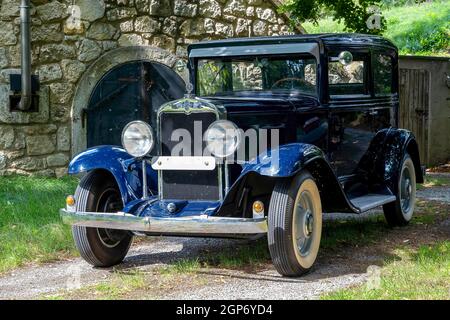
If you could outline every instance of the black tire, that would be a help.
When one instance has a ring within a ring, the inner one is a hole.
[[[398,226],[404,226],[408,224],[412,218],[414,210],[416,197],[416,177],[414,164],[409,154],[406,153],[402,161],[398,175],[396,198],[395,202],[390,203],[383,206],[384,215],[388,224],[393,227]]]
[[[108,267],[113,266],[123,261],[128,251],[132,241],[132,235],[127,231],[107,229],[94,228],[79,226],[72,226],[72,232],[74,240],[82,258],[95,267]],[[88,212],[116,212],[122,209],[123,205],[117,185],[114,179],[107,174],[100,172],[90,172],[80,182],[75,192],[76,206],[77,211]]]
[[[273,263],[278,272],[284,276],[299,276],[308,272],[316,260],[320,245],[322,226],[322,211],[319,191],[313,178],[309,172],[304,170],[293,179],[279,181],[275,186],[270,203],[268,217],[268,244]],[[304,244],[309,245],[307,252],[302,251]],[[298,237],[302,232],[306,237]],[[301,249],[298,243],[302,243]],[[297,206],[299,210],[294,210]],[[310,223],[312,218],[312,226]],[[306,236],[309,232],[309,237]]]

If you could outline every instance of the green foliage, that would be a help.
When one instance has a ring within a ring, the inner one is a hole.
[[[63,224],[59,216],[59,209],[65,205],[65,196],[74,192],[77,181],[69,178],[57,179],[22,177],[0,177],[0,273],[30,262],[42,262],[57,259],[69,254],[76,254],[69,226]]]
[[[205,96],[212,95],[218,92],[222,92],[226,84],[226,81],[229,77],[229,67],[228,69],[224,63],[212,61],[206,61],[199,64],[198,73],[198,79],[201,79],[198,84],[199,86],[199,91],[201,96]]]
[[[450,47],[450,1],[435,1],[430,3],[425,3],[418,5],[395,8],[386,12],[386,16],[388,28],[384,35],[392,40],[399,48],[402,54],[415,54],[444,53],[449,51]]]
[[[382,0],[381,3],[384,8],[400,7],[412,5],[422,3],[428,1],[426,0]]]
[[[450,51],[450,1],[436,1],[399,7],[395,7],[383,10],[383,15],[386,20],[386,29],[382,35],[392,40],[398,47],[401,54],[428,55],[448,55]],[[330,16],[319,20],[318,24],[307,22],[302,24],[308,33],[345,32],[345,25],[334,20]]]
[[[324,12],[329,12],[335,21],[343,22],[346,31],[373,34],[381,34],[385,28],[385,21],[383,17],[380,17],[380,28],[369,28],[367,22],[373,15],[379,13],[373,11],[372,8],[381,6],[381,0],[361,0],[357,1],[351,0],[288,0],[281,8],[282,11],[290,14],[292,19],[291,22],[294,25],[308,21],[317,24]]]

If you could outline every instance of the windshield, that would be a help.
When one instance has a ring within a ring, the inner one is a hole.
[[[317,67],[316,60],[310,56],[293,58],[291,55],[289,58],[277,56],[259,57],[250,57],[231,57],[215,59],[199,59],[197,63],[197,95],[204,96],[235,95],[244,92],[266,92],[295,93],[312,95],[316,95],[317,75]]]

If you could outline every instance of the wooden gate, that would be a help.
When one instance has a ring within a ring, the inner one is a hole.
[[[413,132],[416,137],[419,147],[420,155],[422,164],[428,164],[428,119],[430,104],[430,73],[428,70],[420,69],[400,69],[400,97],[399,124],[400,128],[404,128]]]

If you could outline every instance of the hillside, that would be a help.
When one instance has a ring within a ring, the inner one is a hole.
[[[399,48],[401,54],[427,55],[450,56],[450,1],[446,0],[437,1],[399,7],[394,7],[383,10],[383,15],[387,21],[387,28],[383,35],[392,40]],[[310,23],[304,23],[303,26],[308,33],[337,32],[343,32],[343,24],[333,21],[331,17],[320,20],[317,26]]]

